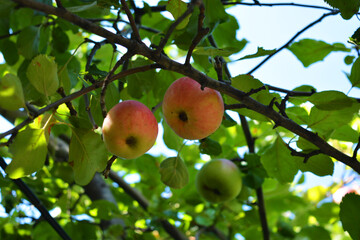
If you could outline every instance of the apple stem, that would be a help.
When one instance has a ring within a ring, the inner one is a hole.
[[[117,156],[113,155],[110,159],[109,161],[108,159],[107,165],[104,171],[103,170],[103,175],[105,178],[106,179],[108,178],[111,168],[111,167],[113,163],[117,158]]]

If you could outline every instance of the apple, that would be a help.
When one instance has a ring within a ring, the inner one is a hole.
[[[224,112],[224,105],[222,97],[218,91],[208,88],[201,90],[201,85],[194,80],[188,77],[182,77],[171,84],[164,96],[162,107],[164,118],[167,123],[173,130],[176,134],[185,139],[193,140],[205,138],[217,130],[222,121]]]
[[[215,203],[219,203],[231,200],[238,196],[242,188],[242,179],[241,174],[239,169],[232,161],[225,159],[217,159],[206,163],[198,172],[196,176],[196,187],[199,194],[205,199],[210,202]]]
[[[108,150],[113,154],[121,158],[128,159],[134,159],[144,154],[154,145],[158,132],[158,124],[156,119],[152,112],[143,104],[134,100],[127,100],[117,104],[112,108],[111,108],[103,122],[102,129],[103,139]]]

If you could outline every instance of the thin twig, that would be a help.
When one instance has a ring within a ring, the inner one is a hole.
[[[173,23],[172,23],[164,37],[160,42],[156,50],[156,54],[159,55],[162,51],[171,35],[178,25],[189,15],[193,12],[194,8],[194,3],[190,3],[188,6],[187,10]]]
[[[107,165],[104,171],[103,172],[103,176],[107,179],[109,175],[111,168],[112,165],[117,158],[117,157],[118,156],[114,155],[108,160]]]
[[[93,129],[97,129],[98,127],[98,126],[95,121],[91,111],[90,102],[88,95],[89,94],[84,94],[83,96],[85,104],[85,109],[87,113],[89,120],[93,127]],[[83,87],[84,89],[84,86]]]
[[[205,7],[203,3],[199,5],[200,12],[198,18],[198,28],[197,33],[190,46],[188,50],[187,57],[186,55],[185,65],[189,65],[192,54],[192,53],[195,48],[203,38],[205,36],[208,34],[210,29],[208,28],[203,28],[203,23],[205,16],[204,11],[205,13]]]
[[[51,226],[58,234],[62,239],[67,240],[72,240],[69,236],[59,224],[50,214],[49,212],[34,193],[21,179],[12,179],[13,182],[17,185],[21,192],[23,192],[30,202],[38,209],[42,216]],[[4,159],[0,156],[0,165],[3,170],[5,170],[7,166],[7,165]]]
[[[304,158],[303,162],[306,164],[310,157],[311,158],[313,156],[318,155],[322,153],[322,151],[318,149],[316,150],[312,150],[312,151],[307,153],[301,152],[299,152],[292,148],[288,145],[287,146],[290,151],[291,151],[291,155],[294,156],[302,157]]]
[[[263,7],[263,6],[267,7],[282,6],[287,6],[300,7],[318,9],[331,11],[335,10],[334,9],[326,7],[314,5],[301,4],[295,3],[259,3],[261,4],[255,3],[236,2],[222,2],[223,5],[237,5],[254,6]]]
[[[118,68],[118,67],[133,56],[133,53],[130,49],[127,53],[122,56],[120,60],[119,60],[108,74],[104,80],[103,83],[101,91],[100,100],[100,105],[102,110],[102,114],[104,118],[106,117],[107,113],[105,102],[105,96],[107,87],[110,82],[110,80],[114,73]]]
[[[270,238],[270,233],[267,220],[266,213],[265,204],[264,200],[262,187],[260,187],[256,189],[257,201],[257,205],[259,209],[259,215],[262,229],[263,237],[264,240],[269,240]],[[255,140],[252,136],[251,131],[250,133],[250,128],[246,119],[245,116],[239,114],[240,120],[241,122],[241,126],[243,130],[248,147],[250,153],[255,153]]]
[[[359,136],[358,142],[354,150],[353,155],[354,156],[352,156],[354,160],[357,160],[357,154],[360,148],[360,138]]]
[[[121,0],[121,2],[123,9],[124,9],[127,16],[129,20],[130,24],[131,27],[135,38],[138,42],[142,42],[141,39],[139,32],[133,17],[127,4],[125,0]]]
[[[286,48],[299,36],[307,30],[314,26],[315,25],[320,22],[325,18],[329,16],[338,14],[340,12],[338,11],[332,11],[329,13],[323,14],[321,17],[309,24],[298,32],[289,40],[283,45],[279,48],[273,53],[269,55],[262,61],[260,63],[247,73],[247,74],[251,74],[253,73],[265,63],[275,55],[281,51]]]
[[[64,7],[61,1],[62,0],[55,0],[56,3],[58,8],[64,9]]]
[[[77,112],[74,108],[71,102],[65,102],[66,105],[70,112],[70,115],[73,116],[77,116]],[[60,87],[57,91],[63,98],[67,96],[66,95],[64,91],[63,87]]]
[[[299,91],[293,91],[277,87],[266,84],[265,86],[270,90],[276,91],[279,92],[285,93],[290,96],[294,97],[295,96],[310,96],[317,92],[313,89],[309,92]]]
[[[0,36],[0,40],[11,37],[12,36],[19,34],[22,30],[19,30],[8,34],[2,35]]]
[[[229,82],[231,78],[231,76],[230,71],[228,67],[227,63],[223,57],[221,55],[219,58],[222,64],[222,66],[224,69],[226,76],[228,80]],[[213,35],[210,35],[206,38],[208,38],[209,42],[214,48],[218,48],[218,47],[214,38]]]
[[[222,61],[220,57],[218,56],[214,57],[215,61],[214,67],[217,74],[218,80],[218,81],[223,82],[224,82],[223,77],[223,70]]]
[[[94,43],[94,47],[91,50],[88,56],[87,55],[87,59],[85,67],[85,71],[87,72],[84,78],[92,83],[95,83],[95,79],[93,77],[89,72],[93,59],[96,53],[104,44],[108,43],[107,39],[100,42],[96,42],[92,40],[88,39],[86,39],[86,41]]]
[[[107,19],[108,18],[88,18],[87,20],[91,21],[92,22],[100,22],[102,21],[115,22],[115,21],[124,23],[130,25],[130,22],[120,19],[119,20],[111,18]],[[146,26],[141,25],[137,27],[140,29],[141,29],[154,33],[161,33],[161,31],[156,29],[151,28]],[[1,40],[1,35],[0,38]]]

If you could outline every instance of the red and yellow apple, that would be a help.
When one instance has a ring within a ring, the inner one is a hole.
[[[158,124],[155,117],[148,107],[138,101],[132,100],[126,100],[115,105],[107,114],[102,126],[103,139],[108,150],[113,154],[121,158],[128,159],[134,159],[144,154],[153,146],[156,140],[158,132]]]
[[[176,134],[185,139],[195,140],[196,139],[202,139],[208,136],[217,130],[222,121],[224,112],[224,105],[222,97],[218,91],[208,88],[201,89],[201,85],[194,80],[188,77],[182,77],[171,84],[165,93],[162,105],[163,114],[166,122],[173,130]]]
[[[196,178],[196,187],[199,194],[206,200],[213,203],[219,203],[231,200],[238,196],[242,188],[242,180],[241,173],[239,169],[232,161],[225,159],[217,159],[206,163],[202,167],[198,172]]]

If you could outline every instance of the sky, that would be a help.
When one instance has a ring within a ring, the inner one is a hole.
[[[284,44],[301,29],[320,17],[322,14],[328,12],[323,10],[297,7],[256,7],[240,6],[240,5],[228,10],[228,12],[236,16],[240,25],[240,29],[237,34],[238,38],[246,38],[249,42],[245,49],[238,56],[242,57],[248,54],[255,53],[258,47],[262,47],[265,49],[276,49],[280,47]],[[349,53],[339,52],[330,53],[322,62],[315,63],[306,68],[302,64],[289,50],[284,49],[252,74],[257,78],[264,83],[284,88],[291,89],[304,84],[313,85],[318,91],[331,90],[338,90],[346,93],[350,90],[351,86],[343,71],[350,72],[351,67],[344,64],[344,57]],[[360,25],[360,21],[355,16],[349,20],[342,19],[340,15],[328,17],[299,36],[295,41],[305,38],[311,38],[324,41],[330,44],[337,42],[343,43],[348,47],[353,46],[347,42],[348,39]],[[262,58],[240,61],[230,64],[230,68],[233,75],[246,73],[260,62]],[[274,1],[262,0],[261,3],[288,2],[295,2],[305,4],[330,7],[322,0],[283,1],[283,0]],[[352,89],[349,96],[360,97],[360,91],[356,89]],[[350,54],[356,56],[353,50]]]

